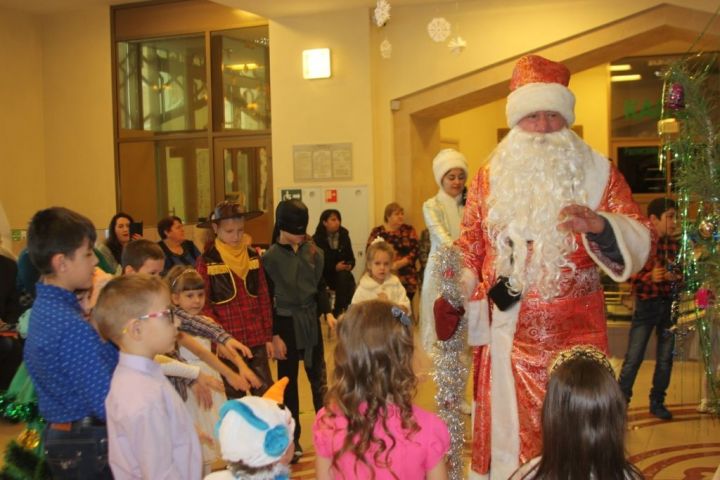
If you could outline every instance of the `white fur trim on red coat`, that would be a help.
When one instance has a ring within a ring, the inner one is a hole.
[[[651,234],[647,227],[636,220],[625,215],[608,212],[596,212],[608,221],[614,233],[623,261],[621,268],[614,268],[600,257],[591,247],[586,235],[582,235],[583,243],[589,255],[611,279],[617,282],[624,282],[633,274],[637,272],[644,266],[648,259],[651,246]]]
[[[569,128],[575,121],[574,111],[575,101],[574,94],[566,87],[558,83],[529,83],[515,90],[507,97],[506,112],[506,117],[509,128],[513,128],[524,117],[532,113],[542,111],[551,111],[558,112],[566,121]]]

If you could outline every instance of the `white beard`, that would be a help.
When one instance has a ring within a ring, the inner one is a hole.
[[[495,267],[497,275],[508,277],[511,289],[515,292],[534,290],[546,301],[560,294],[559,282],[562,268],[574,270],[575,266],[568,257],[577,247],[574,235],[557,230],[561,208],[573,204],[587,204],[587,195],[583,187],[584,175],[583,166],[591,154],[589,147],[573,132],[567,128],[548,134],[527,133],[516,126],[497,147],[490,160],[490,193],[488,197],[488,217],[485,224],[496,252]],[[532,241],[532,253],[528,248],[528,241]]]

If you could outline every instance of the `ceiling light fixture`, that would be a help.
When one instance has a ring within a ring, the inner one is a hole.
[[[615,75],[610,77],[611,82],[622,82],[637,81],[642,79],[642,76],[639,74],[630,74],[628,75]]]

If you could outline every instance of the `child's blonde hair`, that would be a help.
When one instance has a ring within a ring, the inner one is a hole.
[[[91,321],[97,325],[102,338],[116,342],[122,336],[122,332],[129,320],[152,312],[147,311],[158,295],[169,294],[167,285],[158,277],[145,274],[137,274],[137,275],[121,276],[114,278],[107,283],[100,293],[91,315]]]
[[[390,454],[397,442],[386,426],[388,410],[391,404],[399,409],[403,434],[408,439],[420,430],[413,416],[412,403],[417,387],[417,378],[413,370],[414,343],[412,322],[402,310],[390,302],[379,300],[371,300],[351,305],[338,327],[338,341],[334,354],[335,366],[330,387],[326,396],[326,403],[329,421],[338,416],[346,417],[348,422],[347,431],[342,447],[332,455],[332,463],[335,468],[341,456],[348,452],[374,472],[373,468],[365,458],[365,454],[372,446],[377,450],[372,461],[377,465],[386,465],[396,479],[389,462]],[[391,439],[389,445],[374,435],[374,428],[379,421]]]
[[[194,268],[183,265],[176,265],[167,272],[165,279],[170,289],[171,293],[178,294],[186,291],[197,290],[203,290],[205,286],[204,280]]]
[[[374,257],[377,252],[384,252],[388,254],[390,258],[391,266],[395,258],[396,253],[395,253],[394,247],[382,238],[382,237],[378,237],[371,242],[367,249],[366,254],[366,273],[369,274],[371,273],[371,264]]]

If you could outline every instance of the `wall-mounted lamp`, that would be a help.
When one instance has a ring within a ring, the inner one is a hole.
[[[331,77],[332,73],[331,69],[330,50],[329,48],[319,48],[315,49],[303,50],[303,78],[308,79],[318,79]]]
[[[630,64],[617,64],[615,65],[610,65],[609,67],[609,71],[614,72],[626,71],[630,71],[632,68]]]

